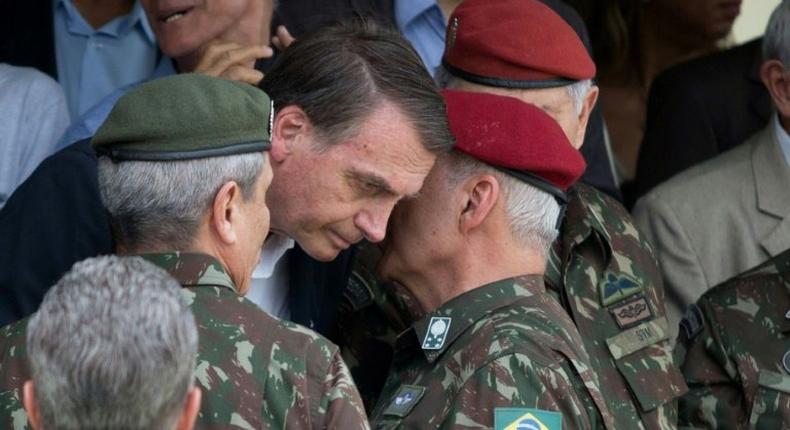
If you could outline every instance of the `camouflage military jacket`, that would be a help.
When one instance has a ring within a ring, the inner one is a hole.
[[[754,429],[777,430],[790,428],[790,249],[754,269],[709,290],[690,308],[682,322],[677,348],[677,354],[690,390],[680,401],[679,425],[715,429]]]
[[[494,427],[495,416],[506,410],[497,408],[535,408],[536,412],[561,414],[562,428],[571,429],[612,428],[611,419],[599,391],[597,379],[589,368],[587,355],[576,330],[566,313],[546,291],[540,276],[525,276],[492,283],[458,296],[421,319],[398,337],[391,372],[372,415],[374,428],[419,428]]]
[[[636,229],[629,215],[621,205],[606,195],[584,184],[578,184],[572,193],[559,237],[553,249],[545,277],[547,288],[570,314],[581,336],[618,429],[668,429],[676,427],[677,417],[676,399],[688,389],[673,359],[663,295],[663,286],[656,262],[649,245]]]
[[[251,302],[237,295],[235,286],[221,265],[211,257],[202,254],[162,253],[142,256],[169,271],[185,288],[183,292],[195,315],[199,331],[199,349],[195,379],[204,393],[196,429],[364,429],[369,428],[359,396],[336,346],[310,330],[269,316]],[[26,319],[0,329],[0,428],[13,430],[29,428],[20,400],[21,386],[29,376],[25,354]]]

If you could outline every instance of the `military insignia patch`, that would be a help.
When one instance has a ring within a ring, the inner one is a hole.
[[[495,408],[494,425],[495,430],[562,430],[562,416],[559,412],[546,411],[538,409],[520,408]]]
[[[680,326],[686,337],[686,339],[693,339],[704,327],[704,321],[702,313],[698,306],[695,304],[688,305],[688,307],[680,323]]]
[[[449,39],[447,43],[448,49],[450,49],[454,47],[457,36],[458,29],[460,24],[460,20],[458,17],[454,17],[452,21],[450,22],[449,27]]]
[[[612,315],[621,329],[626,329],[638,325],[639,323],[653,319],[653,314],[645,296],[640,296],[620,303],[609,309]]]
[[[607,271],[599,284],[599,291],[601,304],[606,307],[638,293],[643,292],[644,288],[633,278],[622,273],[617,274]]]
[[[422,346],[422,349],[427,350],[440,350],[443,346],[448,335],[451,322],[451,318],[447,317],[432,317],[428,326],[427,332],[426,332]]]
[[[789,350],[784,354],[783,359],[783,366],[786,372],[790,374],[790,350]]]
[[[385,415],[389,415],[403,418],[410,413],[414,406],[418,403],[425,391],[425,387],[408,385],[402,385],[398,391],[395,397],[383,413]]]

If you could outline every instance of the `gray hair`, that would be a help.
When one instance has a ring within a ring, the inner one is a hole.
[[[560,207],[553,196],[512,176],[487,165],[464,154],[454,152],[444,161],[449,161],[451,174],[449,179],[450,185],[456,185],[462,181],[474,175],[481,174],[490,174],[496,178],[500,186],[505,203],[506,213],[510,226],[511,234],[519,245],[537,251],[545,257],[558,234],[556,227],[558,218],[560,214]]]
[[[790,67],[790,0],[783,0],[776,8],[769,19],[762,44],[763,54],[763,61],[775,59],[781,61],[786,69]]]
[[[180,415],[189,389],[193,386],[198,340],[197,330],[193,314],[183,298],[179,284],[163,270],[137,257],[103,256],[79,262],[47,293],[38,312],[30,318],[27,328],[27,348],[42,427],[49,430],[119,429],[137,430],[172,429]]]
[[[254,193],[254,185],[265,164],[265,152],[192,160],[157,162],[134,161],[115,163],[105,156],[98,159],[98,181],[102,201],[110,214],[114,238],[118,245],[130,250],[164,248],[182,250],[187,249],[192,243],[203,218],[209,209],[218,190],[227,182],[234,181],[241,187],[243,199],[249,199]]]
[[[584,101],[592,87],[593,83],[591,79],[576,81],[564,87],[567,91],[569,96],[574,104],[574,108],[577,115],[581,114],[584,107]],[[460,79],[451,73],[444,67],[441,65],[437,68],[437,72],[434,79],[438,86],[442,88],[457,88]]]

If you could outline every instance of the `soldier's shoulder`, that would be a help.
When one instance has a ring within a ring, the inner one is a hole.
[[[566,313],[549,296],[542,294],[520,300],[515,303],[497,310],[478,323],[487,327],[488,335],[479,337],[489,352],[491,358],[508,355],[517,354],[528,356],[537,363],[544,366],[550,366],[562,361],[562,355],[556,352],[560,351],[566,353],[572,350],[571,343],[578,340],[573,325]]]
[[[24,318],[0,328],[0,345],[6,344],[7,342],[12,341],[19,338],[25,338],[26,334],[26,330],[29,318]]]
[[[585,209],[584,214],[598,223],[596,226],[606,231],[609,236],[629,235],[641,240],[641,235],[635,225],[632,217],[622,204],[604,193],[588,185],[579,183],[575,188],[571,198],[577,200]]]

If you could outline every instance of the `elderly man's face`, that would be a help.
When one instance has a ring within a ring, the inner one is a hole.
[[[372,242],[381,241],[385,235],[387,222],[394,206],[400,199],[417,193],[434,162],[435,156],[422,147],[418,133],[396,105],[385,102],[365,119],[356,136],[327,147],[321,147],[322,142],[314,132],[292,144],[287,157],[275,167],[275,174],[269,201],[272,210],[272,229],[295,239],[306,252],[318,260],[327,261],[334,259],[340,251],[365,238]]]
[[[262,43],[268,34],[272,11],[272,0],[140,0],[145,10],[160,47],[167,56],[175,58],[198,54],[211,42]]]
[[[581,128],[582,121],[586,124],[587,117],[583,118],[578,114],[573,100],[565,87],[522,90],[486,86],[458,79],[453,86],[454,88],[467,91],[482,92],[517,98],[524,102],[532,104],[540,108],[555,120],[560,126],[573,146],[578,149],[583,145],[585,130]]]

